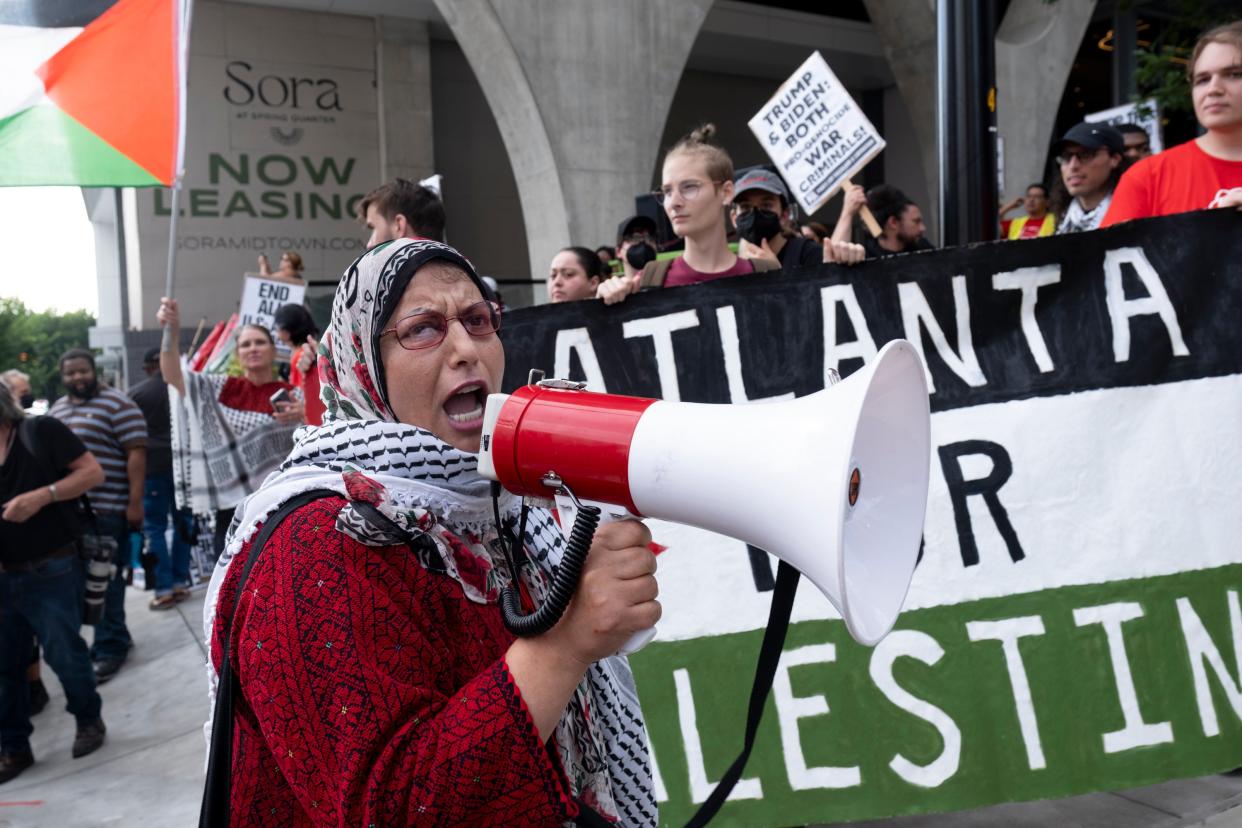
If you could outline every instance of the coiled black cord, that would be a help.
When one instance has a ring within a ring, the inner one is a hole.
[[[578,585],[588,552],[601,516],[601,511],[598,507],[580,504],[564,555],[549,587],[549,593],[544,603],[529,614],[523,613],[519,585],[519,576],[511,543],[522,544],[522,536],[512,540],[501,523],[498,504],[498,484],[493,484],[493,503],[495,520],[511,576],[511,583],[501,591],[499,600],[503,622],[509,631],[518,637],[532,637],[550,630],[562,617]]]

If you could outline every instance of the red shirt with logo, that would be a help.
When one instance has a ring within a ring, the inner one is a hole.
[[[1203,151],[1194,139],[1159,154],[1140,160],[1122,176],[1114,193],[1110,207],[1100,226],[1107,226],[1135,219],[1199,210],[1211,207],[1222,191],[1242,187],[1242,161],[1229,161],[1213,157]]]

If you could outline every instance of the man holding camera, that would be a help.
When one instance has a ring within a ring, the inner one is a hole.
[[[93,354],[83,348],[67,351],[61,358],[61,378],[68,391],[48,412],[65,424],[97,458],[105,473],[105,483],[89,492],[88,498],[95,524],[91,529],[97,535],[115,539],[117,544],[116,572],[107,586],[102,617],[95,625],[95,634],[91,652],[97,681],[102,684],[118,672],[133,644],[125,620],[124,601],[130,550],[129,534],[142,531],[147,433],[146,423],[140,409],[126,395],[99,382]]]
[[[32,639],[37,635],[49,665],[56,673],[64,689],[68,708],[78,723],[72,753],[76,759],[101,747],[105,737],[101,703],[86,643],[80,635],[83,607],[81,564],[77,546],[76,515],[70,504],[87,490],[104,482],[104,470],[68,427],[51,417],[27,418],[8,385],[0,379],[0,785],[20,775],[34,760],[30,747],[30,696],[27,675]]]

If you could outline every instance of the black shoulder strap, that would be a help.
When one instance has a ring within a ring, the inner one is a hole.
[[[800,573],[793,566],[781,561],[778,568],[768,623],[761,645],[749,705],[742,751],[726,772],[708,798],[687,824],[686,828],[702,828],[714,817],[740,778],[752,750],[785,640]]]
[[[267,519],[253,544],[237,583],[232,606],[228,614],[222,615],[218,606],[216,623],[226,623],[225,645],[222,655],[212,722],[212,732],[205,787],[200,813],[199,828],[225,828],[229,825],[230,789],[232,757],[234,698],[241,698],[240,681],[231,668],[231,634],[232,622],[249,573],[274,531],[288,515],[305,505],[321,498],[341,496],[338,492],[327,489],[316,489],[299,494],[287,501]]]

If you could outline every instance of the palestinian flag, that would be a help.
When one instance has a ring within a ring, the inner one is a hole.
[[[0,185],[154,186],[171,185],[179,168],[184,82],[181,45],[189,20],[184,16],[185,0],[78,0],[18,0],[0,3]]]

